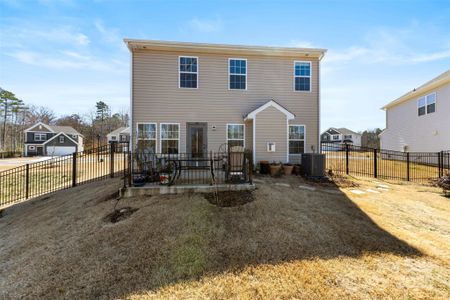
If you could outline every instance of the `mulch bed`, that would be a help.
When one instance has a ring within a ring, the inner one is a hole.
[[[121,221],[127,218],[132,215],[132,214],[138,210],[138,208],[126,207],[122,207],[124,208],[116,209],[113,212],[109,214],[104,217],[104,221],[107,222],[116,223]]]
[[[247,191],[229,191],[214,193],[208,193],[204,195],[205,199],[212,204],[221,207],[227,207],[240,206],[250,202],[254,201],[254,197],[252,191]]]

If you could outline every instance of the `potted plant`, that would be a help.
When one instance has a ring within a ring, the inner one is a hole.
[[[291,175],[293,171],[294,165],[290,163],[287,163],[283,164],[283,169],[284,175]]]
[[[282,167],[281,163],[272,162],[270,165],[270,175],[274,177],[277,176],[279,176],[281,172],[281,165]]]
[[[270,170],[269,169],[269,161],[268,161],[262,160],[264,161],[260,161],[260,168],[259,173],[262,174],[269,174]]]

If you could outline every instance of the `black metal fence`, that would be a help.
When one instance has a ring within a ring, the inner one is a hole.
[[[0,206],[6,205],[32,198],[56,191],[73,187],[78,185],[111,177],[122,175],[127,175],[129,161],[128,144],[111,144],[88,150],[33,163],[28,164],[0,172]]]
[[[169,154],[157,153],[133,153],[133,158],[131,184],[137,186],[146,184],[149,185],[206,185],[233,183],[237,184],[242,183],[250,183],[252,180],[252,155],[250,151],[232,152],[186,153]]]
[[[450,151],[430,152],[404,152],[355,146],[350,144],[342,144],[322,143],[322,153],[326,154],[326,169],[338,173],[344,173],[350,175],[363,176],[386,179],[420,182],[426,182],[441,177],[448,172],[450,172]]]

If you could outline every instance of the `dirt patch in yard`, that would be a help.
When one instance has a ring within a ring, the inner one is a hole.
[[[138,208],[126,207],[122,207],[124,208],[116,209],[111,213],[105,216],[104,219],[105,222],[117,223],[118,222],[126,219],[129,217],[138,210]]]
[[[240,206],[248,203],[254,201],[254,197],[252,191],[225,191],[221,192],[213,193],[208,193],[203,196],[212,204],[221,207],[227,207]]]

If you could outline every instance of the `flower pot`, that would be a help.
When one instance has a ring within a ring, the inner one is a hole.
[[[270,167],[270,175],[276,177],[274,176],[279,176],[281,171],[281,165],[275,164],[271,164]]]
[[[294,166],[291,164],[285,164],[284,166],[283,164],[283,169],[284,175],[291,175],[293,171]]]
[[[301,175],[301,165],[294,165],[293,173],[296,175]]]
[[[260,161],[260,169],[259,173],[262,174],[269,174],[270,170],[270,169],[269,165],[270,166],[268,161]]]
[[[160,183],[163,184],[168,184],[169,182],[169,174],[165,173],[160,173],[159,178],[160,176]]]

